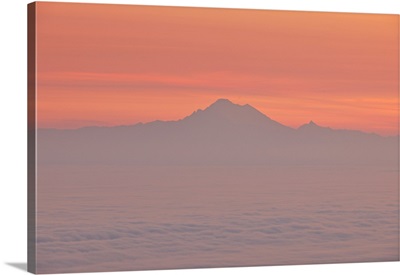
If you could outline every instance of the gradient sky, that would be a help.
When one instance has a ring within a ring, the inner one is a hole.
[[[293,128],[312,120],[323,126],[361,130],[386,135],[397,134],[398,109],[399,15],[379,15],[225,9],[188,8],[92,4],[53,3],[39,2],[37,6],[37,49],[38,93],[37,117],[39,127],[64,128],[75,128],[92,125],[117,125],[158,120],[175,120],[185,117],[199,108],[203,109],[219,98],[227,98],[238,104],[250,104],[275,120]]]

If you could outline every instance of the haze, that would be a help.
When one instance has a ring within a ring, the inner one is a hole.
[[[386,137],[352,130],[334,130],[311,122],[295,129],[280,124],[249,105],[237,105],[226,99],[219,99],[204,110],[198,110],[181,120],[113,127],[90,127],[73,130],[42,129],[38,131],[38,208],[37,268],[40,273],[81,272],[263,265],[378,261],[398,261],[398,137]]]

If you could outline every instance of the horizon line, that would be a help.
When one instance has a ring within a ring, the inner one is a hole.
[[[249,104],[241,104],[233,103],[230,99],[224,98],[219,98],[203,109],[199,109],[195,110],[190,114],[182,118],[174,120],[162,120],[158,119],[146,122],[138,122],[130,124],[105,125],[90,125],[74,128],[65,128],[43,127],[37,127],[36,130],[60,130],[71,131],[84,129],[91,128],[107,128],[128,127],[132,127],[154,123],[159,122],[164,123],[168,123],[179,122],[191,116],[196,113],[200,110],[205,111],[214,105],[220,103],[228,103],[234,106],[240,107],[244,107],[249,106],[263,115],[268,118],[270,118],[266,114],[260,111],[256,108]],[[375,135],[382,137],[396,137],[400,136],[399,134],[389,135],[385,135],[379,134],[375,132],[369,132],[361,130],[356,129],[342,128],[334,128],[327,126],[322,126],[316,123],[314,119],[311,120],[307,123],[300,124],[297,128],[293,127],[283,124],[278,121],[271,119],[271,120],[280,124],[286,127],[294,130],[298,130],[302,127],[308,125],[314,125],[317,127],[324,129],[329,129],[335,131],[351,131],[358,132],[366,134]]]

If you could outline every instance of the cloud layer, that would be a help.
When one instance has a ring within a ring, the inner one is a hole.
[[[348,169],[339,173],[337,168],[327,168],[320,170],[312,168],[292,168],[289,173],[284,168],[250,167],[157,167],[45,167],[39,175],[42,180],[38,220],[38,271],[43,273],[209,267],[293,264],[392,260],[398,259],[398,213],[396,201],[396,172],[368,171],[364,169]],[[379,178],[383,182],[378,188],[375,183]]]

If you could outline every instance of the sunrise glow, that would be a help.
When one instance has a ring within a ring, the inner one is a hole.
[[[251,105],[273,119],[291,127],[297,127],[311,120],[325,126],[374,132],[384,135],[395,135],[398,131],[398,100],[399,16],[334,13],[291,12],[224,9],[157,7],[91,4],[43,4],[39,2],[37,6],[38,106],[38,126],[48,128],[76,128],[93,125],[109,126],[157,120],[175,120],[183,118],[199,108],[203,109],[219,98],[228,98],[234,103]]]

